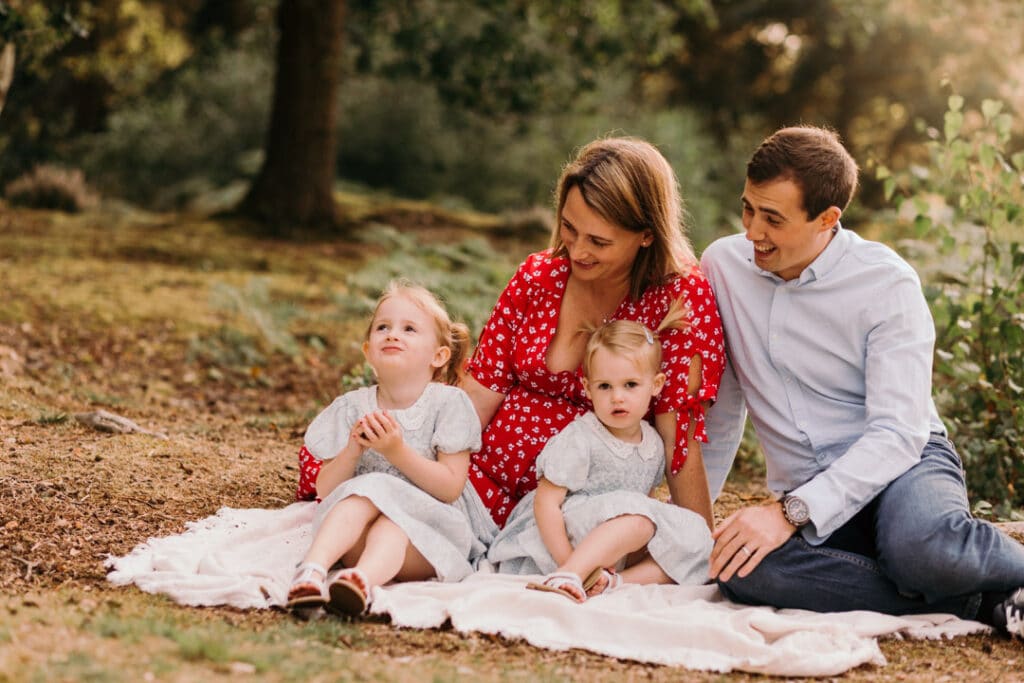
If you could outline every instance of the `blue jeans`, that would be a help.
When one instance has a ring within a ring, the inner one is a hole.
[[[812,610],[820,612],[868,610],[891,614],[946,612],[970,619],[977,618],[983,592],[1009,591],[1024,585],[1024,547],[988,523],[972,517],[969,510],[961,462],[951,443],[942,435],[933,435],[924,448],[920,462],[889,485],[874,500],[821,545],[812,547],[798,533],[764,559],[749,576],[718,583],[724,594],[735,602]]]

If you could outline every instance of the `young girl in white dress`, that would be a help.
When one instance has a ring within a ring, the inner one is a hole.
[[[649,495],[662,479],[666,465],[664,445],[656,430],[645,420],[652,398],[658,395],[666,378],[660,371],[661,346],[656,334],[638,322],[617,320],[600,327],[589,339],[583,362],[584,388],[594,407],[550,439],[537,460],[538,487],[515,507],[508,522],[491,545],[487,558],[506,573],[547,575],[542,583],[530,583],[527,587],[559,593],[579,602],[624,583],[705,583],[712,540],[705,519],[690,510],[657,500]]]
[[[317,491],[322,500],[314,520],[314,539],[297,569],[288,596],[288,608],[307,610],[325,606],[331,612],[355,616],[365,611],[372,588],[393,581],[425,580],[433,577],[456,582],[472,572],[471,557],[482,550],[458,501],[466,484],[470,452],[480,447],[480,423],[467,394],[452,385],[469,346],[468,328],[452,321],[434,296],[426,289],[405,283],[391,283],[378,300],[362,350],[379,384],[344,393],[314,419],[305,433],[305,447],[324,463],[317,478]],[[344,568],[328,572],[338,561]]]

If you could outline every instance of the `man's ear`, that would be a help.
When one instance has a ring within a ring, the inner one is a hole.
[[[440,346],[437,350],[431,365],[436,368],[440,368],[447,364],[447,363],[451,357],[451,349],[446,346]]]
[[[830,230],[839,222],[842,214],[842,210],[835,206],[830,206],[819,214],[816,220],[821,231]]]
[[[663,373],[658,373],[654,378],[652,390],[652,396],[656,396],[659,395],[664,386],[666,379],[666,375]]]

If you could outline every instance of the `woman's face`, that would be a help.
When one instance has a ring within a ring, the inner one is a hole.
[[[579,187],[573,187],[567,194],[561,217],[560,236],[569,257],[573,277],[591,281],[628,279],[632,266],[641,247],[649,245],[652,240],[651,232],[635,233],[607,221],[585,202]]]

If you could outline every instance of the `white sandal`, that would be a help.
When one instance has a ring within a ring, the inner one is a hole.
[[[322,565],[312,562],[304,562],[297,565],[288,594],[286,606],[290,609],[321,607],[327,602],[325,591],[327,571]]]
[[[539,591],[550,592],[562,595],[578,603],[586,602],[587,597],[583,581],[577,574],[570,572],[556,572],[546,576],[542,583],[531,582],[526,584],[526,588]]]
[[[333,573],[328,581],[329,600],[326,605],[327,611],[335,614],[353,617],[358,616],[365,612],[369,604],[370,584],[364,572],[356,568],[343,568]]]
[[[594,574],[594,580],[588,585],[585,584],[588,592],[588,597],[593,597],[607,593],[618,588],[623,585],[623,580],[622,576],[613,570],[601,568]],[[595,587],[602,577],[606,582],[601,590],[594,591]]]

